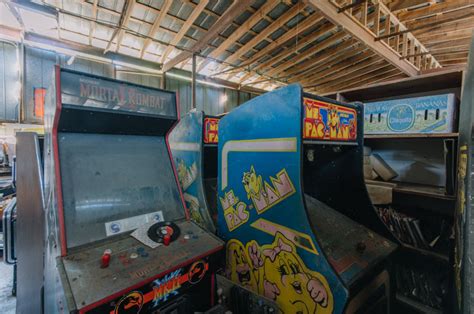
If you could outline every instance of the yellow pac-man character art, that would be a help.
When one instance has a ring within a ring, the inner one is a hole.
[[[265,245],[258,247],[257,241],[250,241],[247,245],[247,249],[253,272],[258,284],[258,293],[267,297],[275,301],[284,313],[332,313],[334,305],[333,297],[328,283],[324,276],[317,272],[308,269],[297,253],[295,245],[282,234],[278,232],[277,233],[272,244]]]
[[[260,198],[260,195],[265,193],[263,186],[263,182],[261,174],[257,176],[257,175],[253,166],[251,166],[251,168],[249,172],[244,172],[242,180],[242,183],[244,187],[248,197],[248,199],[255,198]]]
[[[257,292],[257,283],[251,268],[252,266],[249,259],[245,248],[241,242],[233,239],[229,241],[228,240],[226,253],[227,255],[227,274],[228,278],[237,283],[250,290]]]

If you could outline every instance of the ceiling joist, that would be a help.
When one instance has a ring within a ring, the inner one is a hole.
[[[171,60],[163,64],[163,71],[165,72],[169,70],[178,64],[192,57],[193,52],[196,53],[200,51],[209,41],[213,39],[227,27],[230,23],[247,9],[247,7],[254,1],[250,0],[237,0],[239,1],[234,1],[232,5],[226,10],[200,40],[194,44],[191,48],[186,51],[184,51],[179,54]]]

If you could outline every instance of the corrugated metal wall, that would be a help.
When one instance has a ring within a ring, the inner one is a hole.
[[[77,58],[69,65],[68,61],[72,57],[59,54],[55,52],[36,48],[26,47],[25,52],[23,102],[21,121],[25,123],[42,123],[42,117],[35,115],[35,89],[42,88],[48,89],[52,81],[54,67],[57,63],[62,67],[93,74],[131,82],[138,84],[157,88],[161,87],[161,77],[144,73],[142,74],[130,69],[116,68],[114,64],[103,63]],[[11,121],[18,121],[18,95],[14,96],[15,84],[20,80],[16,47],[8,43],[0,42],[0,122]],[[198,110],[203,110],[206,114],[217,115],[231,110],[253,96],[249,93],[223,88],[205,85],[198,83],[196,87],[196,106]],[[181,114],[184,114],[191,109],[191,84],[189,80],[182,79],[166,76],[166,89],[176,91],[179,96]]]
[[[17,47],[12,44],[4,42],[0,42],[0,121],[18,121],[18,115],[21,90],[20,75],[20,66],[18,60],[18,54]]]

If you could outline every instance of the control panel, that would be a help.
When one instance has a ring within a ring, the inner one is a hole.
[[[121,303],[127,302],[127,308],[131,306],[138,306],[142,308],[154,309],[166,304],[168,300],[190,287],[198,284],[211,272],[216,271],[209,266],[215,264],[210,261],[223,246],[223,242],[213,235],[205,231],[189,220],[179,222],[161,222],[153,224],[148,230],[150,238],[161,244],[153,249],[129,235],[120,236],[113,241],[106,241],[91,247],[81,249],[62,258],[64,268],[71,294],[78,309],[85,313],[103,313],[119,309]]]

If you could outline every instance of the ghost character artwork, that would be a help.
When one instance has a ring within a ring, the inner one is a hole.
[[[240,284],[245,287],[253,291],[257,292],[257,284],[256,280],[255,275],[252,271],[252,265],[246,250],[243,244],[236,240],[230,240],[227,244],[227,263],[228,267],[226,272],[229,279]]]
[[[254,270],[254,274],[258,280],[258,292],[268,298],[277,302],[284,313],[332,313],[334,301],[333,296],[328,283],[322,274],[308,269],[298,254],[295,245],[282,234],[278,232],[272,243],[259,247],[255,241],[252,241],[247,244],[248,253]]]

